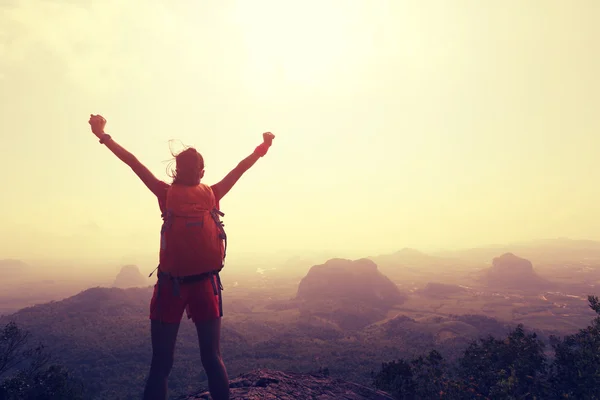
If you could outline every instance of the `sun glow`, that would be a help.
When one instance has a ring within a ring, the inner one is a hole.
[[[356,33],[351,29],[358,19],[358,8],[354,2],[320,2],[312,1],[291,3],[271,0],[249,2],[239,1],[236,5],[236,22],[240,28],[248,58],[247,69],[247,78],[251,83],[261,87],[279,85],[318,85],[327,80],[341,69],[347,69],[348,65],[342,65],[357,42]]]

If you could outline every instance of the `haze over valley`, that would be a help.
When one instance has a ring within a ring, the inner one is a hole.
[[[224,356],[232,374],[245,373],[259,367],[305,372],[328,368],[331,374],[368,384],[370,371],[376,370],[382,361],[411,356],[436,348],[450,359],[456,358],[471,340],[488,335],[501,336],[520,323],[544,338],[572,334],[589,322],[593,315],[587,304],[587,295],[595,293],[600,282],[600,242],[557,239],[428,254],[407,247],[394,253],[355,259],[332,258],[316,262],[302,255],[254,269],[227,266],[222,273],[224,285]],[[103,274],[91,277],[80,270],[62,274],[14,260],[3,260],[0,265],[12,278],[0,297],[1,322],[15,321],[49,344],[64,362],[96,390],[98,398],[108,398],[111,391],[135,394],[134,384],[129,390],[123,379],[142,385],[150,350],[146,332],[149,301],[155,277],[147,278],[152,265],[105,266]],[[184,394],[196,388],[198,382],[204,379],[200,370],[189,371],[188,364],[194,363],[196,342],[191,322],[183,322],[176,364],[171,385],[174,393]]]

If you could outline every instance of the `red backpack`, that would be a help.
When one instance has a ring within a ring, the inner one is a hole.
[[[161,272],[169,274],[173,277],[184,277],[204,274],[212,272],[217,273],[223,268],[226,248],[226,235],[220,217],[225,215],[218,210],[214,194],[210,186],[203,184],[192,186],[173,184],[168,190],[166,204],[166,211],[163,215],[163,223],[161,231],[161,240],[159,268]]]

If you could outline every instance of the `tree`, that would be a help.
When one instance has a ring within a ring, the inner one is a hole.
[[[486,396],[509,399],[542,398],[546,390],[547,370],[547,361],[544,351],[545,346],[535,333],[526,333],[522,325],[518,325],[505,339],[499,340],[492,337],[471,343],[458,363],[458,376],[464,383],[472,388],[474,392]]]
[[[5,378],[0,384],[0,400],[34,399],[43,400],[75,400],[82,399],[82,386],[70,376],[69,372],[64,367],[51,363],[52,357],[45,349],[43,345],[29,346],[30,334],[17,326],[14,322],[10,322],[0,330],[0,376]]]
[[[21,330],[14,322],[11,322],[2,329],[0,333],[0,378],[5,374],[12,370],[32,355],[30,354],[25,354],[25,348],[27,344],[29,336],[29,333]]]
[[[388,392],[398,399],[405,400],[410,400],[415,398],[416,390],[411,363],[401,359],[400,360],[383,363],[381,369],[377,374],[373,374],[373,385],[379,389]]]
[[[449,375],[449,368],[442,356],[438,351],[434,350],[424,357],[422,355],[411,362],[411,367],[413,375],[416,399],[435,398],[456,398],[458,392],[461,392],[460,387]]]
[[[553,345],[555,354],[553,384],[556,392],[568,398],[587,400],[600,399],[600,303],[597,296],[588,296],[589,307],[596,313],[597,317],[593,320],[591,325],[575,334],[567,336]]]
[[[491,336],[471,343],[464,352],[455,366],[447,366],[440,354],[434,351],[425,357],[419,357],[410,361],[401,360],[382,364],[382,369],[373,376],[373,383],[377,388],[388,391],[399,399],[413,400],[418,398],[461,399],[546,399],[550,400],[567,399],[600,400],[600,302],[597,296],[588,296],[589,306],[597,315],[590,326],[562,339],[553,338],[554,357],[550,359],[546,356],[544,344],[535,333],[527,333],[520,324],[503,339],[497,339]]]
[[[451,377],[449,367],[439,352],[433,350],[429,354],[415,358],[410,361],[400,360],[382,364],[381,372],[372,375],[374,386],[381,390],[387,391],[398,399],[407,400],[430,399],[444,399],[451,400],[470,399],[470,393],[465,393],[465,387]]]

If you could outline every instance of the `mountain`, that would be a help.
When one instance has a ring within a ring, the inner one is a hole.
[[[369,302],[376,306],[397,304],[403,301],[404,297],[395,284],[379,271],[377,266],[373,261],[366,259],[361,259],[353,261],[342,259],[332,259],[323,264],[313,266],[301,281],[298,287],[297,298],[301,300],[329,299],[339,299],[351,301],[358,300]]]
[[[124,265],[116,277],[112,287],[124,288],[139,287],[144,287],[149,286],[147,279],[142,275],[137,265]]]
[[[264,369],[260,369],[242,375],[230,381],[230,400],[267,399],[292,400],[309,399],[387,400],[395,399],[387,393],[366,387],[355,383],[351,383],[340,379],[334,379],[318,374],[285,373],[280,371]],[[210,398],[208,391],[202,391],[195,394],[178,397],[177,400],[197,400]]]
[[[321,324],[325,321],[332,322],[342,329],[359,329],[384,318],[391,307],[406,300],[406,295],[401,292],[395,284],[379,271],[377,265],[369,259],[361,259],[353,261],[344,259],[332,259],[323,264],[313,266],[299,284],[296,299],[300,304],[301,315],[305,322]]]
[[[22,275],[30,270],[30,266],[22,261],[14,259],[2,259],[0,262],[0,271],[4,274],[9,277],[16,275]]]
[[[372,337],[381,340],[385,338],[392,338],[396,341],[413,342],[416,337],[426,338],[430,341],[439,345],[445,343],[450,350],[461,349],[472,340],[490,335],[501,336],[507,332],[511,325],[482,315],[466,315],[446,317],[440,316],[430,316],[414,319],[402,314],[400,314],[383,323],[369,328]]]
[[[493,245],[467,249],[439,252],[434,255],[442,257],[450,257],[473,262],[486,263],[496,255],[510,252],[518,254],[538,264],[543,263],[555,264],[556,263],[575,262],[584,260],[600,264],[600,242],[589,240],[577,240],[565,238],[554,238],[519,242],[499,245]]]
[[[537,290],[550,288],[553,285],[548,281],[538,275],[534,270],[532,263],[528,260],[517,256],[511,253],[506,253],[493,259],[491,267],[482,272],[482,278],[487,287],[502,289],[531,290]]]
[[[393,262],[393,263],[421,265],[435,263],[439,261],[443,261],[447,258],[429,255],[416,249],[408,248],[404,248],[394,253],[368,257],[369,259],[376,260],[380,263]]]

